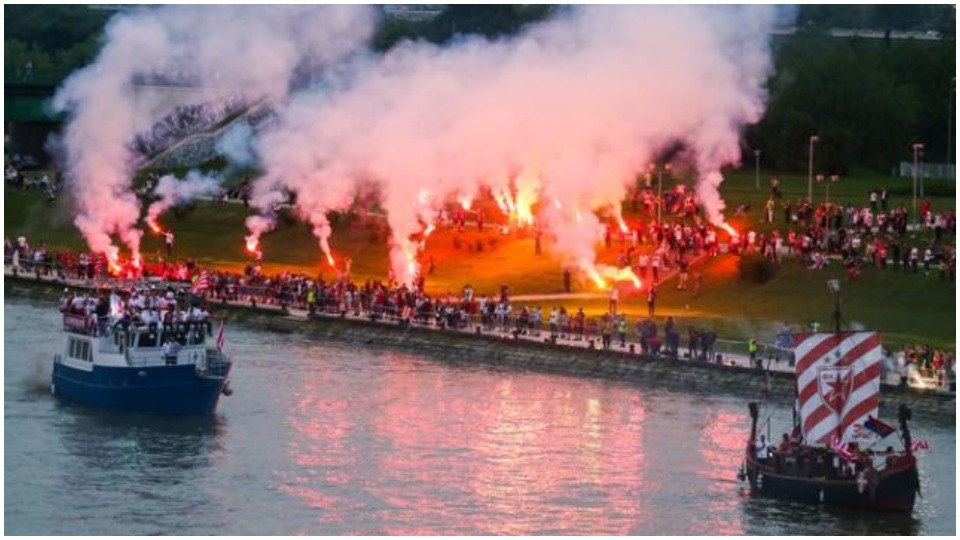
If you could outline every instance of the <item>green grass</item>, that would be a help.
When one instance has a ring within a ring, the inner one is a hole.
[[[940,281],[936,272],[928,276],[866,269],[857,280],[848,283],[838,264],[822,271],[805,270],[795,261],[784,262],[774,279],[762,285],[744,283],[738,279],[735,256],[724,256],[693,269],[704,273],[704,289],[698,294],[674,290],[674,282],[661,286],[656,315],[677,317],[683,331],[688,324],[715,329],[722,337],[771,339],[783,321],[797,326],[815,321],[829,329],[834,299],[825,286],[827,278],[840,278],[843,284],[843,315],[848,322],[884,332],[887,345],[918,342],[955,348],[955,286]],[[501,285],[509,285],[514,295],[562,292],[562,267],[552,254],[550,241],[544,240],[544,255],[534,256],[534,240],[530,234],[515,233],[505,237],[489,226],[482,234],[472,227],[462,233],[442,229],[430,237],[423,263],[432,255],[437,266],[426,282],[430,293],[458,292],[468,282],[481,294],[497,294]],[[160,223],[176,233],[176,256],[195,259],[201,264],[236,270],[251,262],[243,247],[244,219],[252,211],[237,204],[222,206],[203,202],[161,216]],[[43,240],[51,247],[80,248],[85,245],[72,223],[68,196],[51,206],[39,193],[5,190],[5,234],[10,237],[25,233],[33,244]],[[263,237],[265,271],[291,270],[332,275],[307,224],[284,211],[276,229]],[[376,220],[363,224],[345,218],[336,224],[331,244],[338,259],[350,256],[355,279],[384,279],[389,260],[384,222]],[[752,168],[728,173],[722,190],[728,205],[728,216],[738,204],[750,204],[752,209],[737,227],[756,226],[769,193],[769,175],[761,173],[761,190],[757,192]],[[861,175],[843,179],[831,189],[831,201],[864,204],[870,187],[912,188],[912,180]],[[931,197],[935,210],[955,209],[955,190],[950,182],[927,180],[930,193],[950,195]],[[807,196],[805,175],[779,175],[784,196],[792,201]],[[645,295],[627,292],[621,300],[621,309],[633,315],[646,314]],[[143,251],[148,260],[163,256],[162,238],[147,232],[143,241]],[[606,311],[607,300],[565,301],[567,309],[585,308],[590,314]],[[612,263],[619,249],[616,240],[611,250],[598,249],[598,261]],[[891,197],[891,205],[910,204],[910,190]],[[574,282],[574,291],[593,291],[591,284]],[[923,233],[912,240],[919,245],[928,241]],[[775,226],[782,227],[782,211],[778,209]],[[815,190],[815,202],[823,199],[822,187]],[[551,302],[537,302],[547,309]]]

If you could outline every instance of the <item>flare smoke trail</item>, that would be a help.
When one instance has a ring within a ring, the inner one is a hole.
[[[181,181],[173,175],[166,175],[160,178],[154,192],[160,199],[150,205],[145,221],[154,231],[159,232],[159,226],[156,221],[162,213],[172,207],[192,200],[199,196],[216,193],[221,185],[219,179],[207,176],[195,171],[190,171],[185,179]]]
[[[297,193],[300,212],[310,219],[323,242],[329,234],[323,213],[344,205],[360,180],[379,182],[392,233],[391,265],[400,282],[410,282],[415,272],[413,235],[422,231],[432,218],[431,207],[455,196],[470,197],[484,185],[501,190],[520,189],[537,194],[541,222],[566,260],[592,271],[595,245],[602,239],[603,227],[592,211],[613,205],[617,213],[627,185],[663,150],[682,142],[688,160],[698,173],[697,194],[711,221],[721,224],[723,204],[718,193],[721,166],[739,161],[739,129],[761,117],[765,95],[762,86],[771,64],[767,40],[776,15],[774,6],[588,6],[571,8],[555,19],[532,27],[514,38],[499,40],[465,39],[445,48],[423,43],[402,43],[381,58],[353,64],[324,90],[300,95],[282,115],[279,125],[260,139],[258,148],[266,173],[256,186],[254,204],[265,209],[264,198],[285,187]]]
[[[197,6],[181,5],[140,8],[113,18],[105,30],[106,42],[95,63],[70,77],[54,98],[54,108],[71,113],[64,137],[66,153],[65,168],[77,201],[78,213],[75,222],[93,251],[108,253],[115,261],[117,250],[110,236],[116,233],[137,259],[142,231],[134,227],[140,216],[140,204],[130,189],[134,155],[129,146],[135,134],[148,128],[152,122],[180,103],[149,103],[151,91],[133,86],[134,80],[162,76],[189,77],[193,102],[209,101],[241,90],[249,96],[263,97],[282,103],[298,70],[316,69],[335,63],[359,48],[369,39],[374,27],[374,11],[368,6]]]

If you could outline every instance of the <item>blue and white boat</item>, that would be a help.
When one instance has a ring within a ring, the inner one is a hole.
[[[228,378],[232,364],[228,357],[215,346],[207,343],[211,335],[209,322],[176,323],[169,325],[117,325],[112,329],[95,326],[85,315],[63,313],[65,345],[63,354],[54,355],[51,393],[66,400],[131,412],[150,412],[176,414],[213,414],[222,394],[230,395]]]

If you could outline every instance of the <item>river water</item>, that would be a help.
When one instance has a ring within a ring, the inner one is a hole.
[[[931,449],[920,457],[923,494],[911,517],[847,512],[750,497],[735,480],[749,423],[743,397],[680,392],[622,383],[472,366],[462,360],[455,365],[407,353],[361,348],[238,327],[227,328],[227,349],[234,357],[233,396],[223,398],[213,419],[189,419],[113,413],[59,402],[49,394],[50,362],[60,346],[59,317],[51,305],[7,299],[4,309],[5,533],[34,535],[199,534],[568,535],[688,535],[955,534],[956,455],[954,426],[915,420],[914,437],[930,441]],[[788,425],[789,409],[775,409],[772,424]]]

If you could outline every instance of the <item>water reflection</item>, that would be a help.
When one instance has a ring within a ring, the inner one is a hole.
[[[891,514],[841,509],[825,506],[815,506],[789,501],[776,500],[763,497],[750,497],[744,500],[742,514],[745,534],[756,535],[821,535],[825,534],[848,535],[916,535],[920,533],[919,523],[913,516],[904,514]]]
[[[187,416],[168,416],[134,413],[124,413],[57,401],[56,406],[61,425],[61,440],[65,448],[83,464],[82,474],[92,475],[135,466],[147,474],[154,474],[158,481],[175,481],[172,471],[181,470],[189,472],[196,469],[214,466],[218,453],[222,452],[228,424],[224,416],[214,415],[209,417]]]
[[[7,305],[5,349],[5,532],[17,534],[447,534],[451,535],[508,534],[676,534],[953,534],[955,530],[955,428],[916,421],[915,436],[932,444],[919,463],[924,492],[912,517],[849,513],[745,496],[734,480],[749,422],[743,401],[737,397],[665,390],[624,383],[491,369],[464,358],[455,364],[425,358],[237,328],[229,334],[228,348],[238,361],[233,378],[237,392],[212,420],[125,415],[61,403],[49,395],[49,373],[38,374],[38,366],[49,367],[47,350],[32,364],[31,353],[56,341],[54,311]],[[773,425],[789,425],[790,407],[772,409]]]
[[[736,478],[736,473],[741,464],[744,445],[748,435],[743,415],[707,408],[705,412],[706,424],[701,432],[698,445],[704,470],[701,474],[706,481],[705,487],[707,495],[705,513],[720,518],[703,530],[695,530],[695,534],[742,535],[744,531],[736,507],[741,504],[739,497],[730,496],[736,492],[739,484]]]
[[[361,392],[330,380],[331,372],[327,366],[317,366],[305,375],[288,410],[291,428],[290,459],[299,466],[297,475],[284,475],[282,490],[318,511],[317,520],[326,527],[343,526],[337,532],[403,535],[445,534],[454,531],[478,534],[558,534],[588,530],[612,534],[628,533],[644,520],[645,507],[636,501],[653,486],[641,483],[645,456],[642,439],[645,410],[640,397],[632,390],[593,385],[574,389],[578,382],[544,376],[509,374],[493,377],[482,371],[457,372],[404,355],[390,354]],[[366,513],[362,525],[343,521],[341,517],[359,511]],[[378,479],[361,486],[362,495],[355,492],[361,477]],[[337,487],[353,487],[352,495]]]

